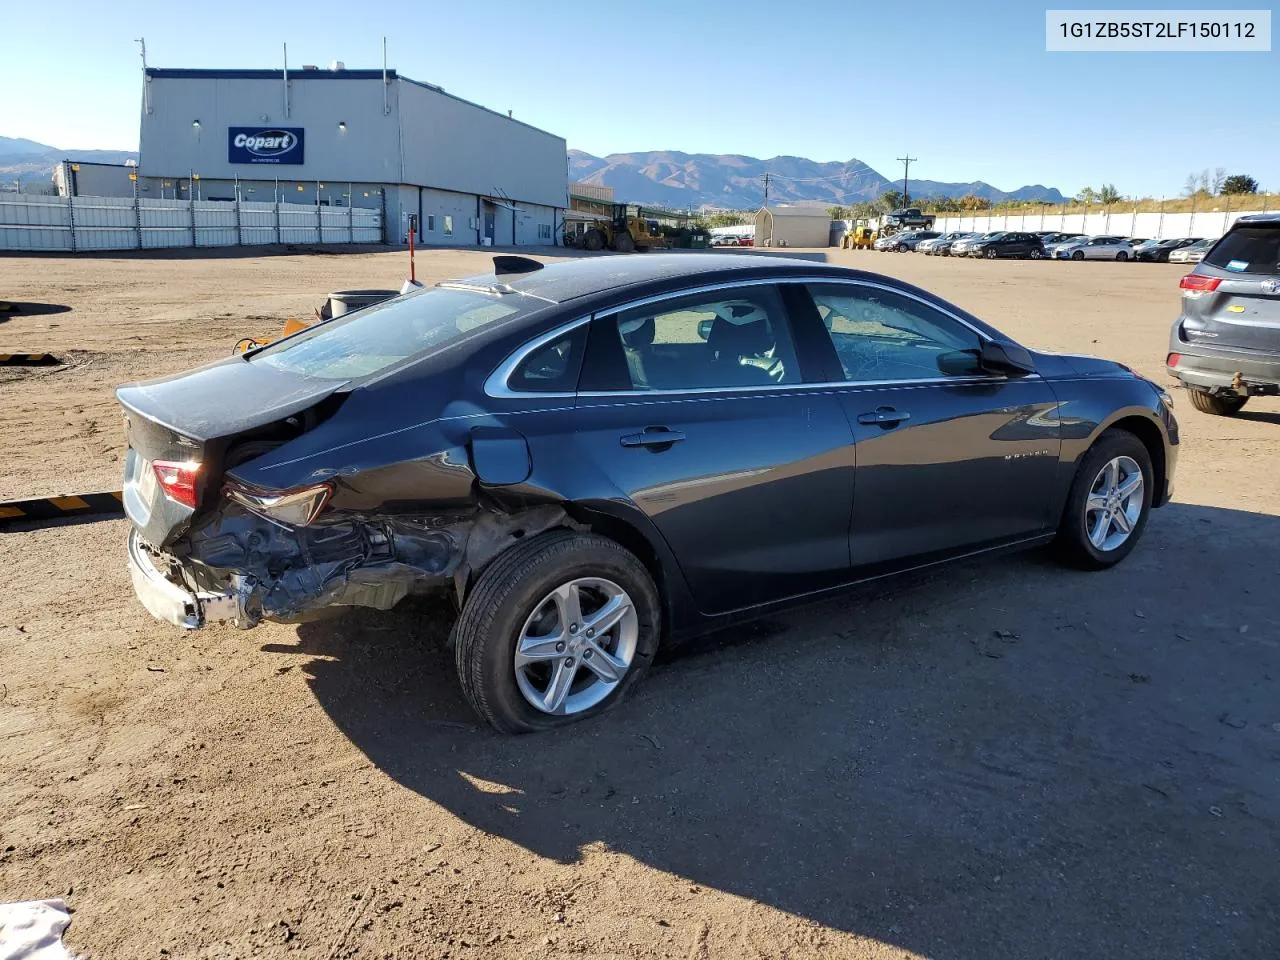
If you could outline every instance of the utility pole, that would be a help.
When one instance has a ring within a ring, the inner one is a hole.
[[[909,206],[908,177],[910,162],[914,162],[919,158],[913,158],[909,157],[895,158],[904,163],[903,194],[903,198],[902,202],[904,207]]]
[[[770,175],[767,171],[763,176],[764,205],[767,206],[769,191]]]

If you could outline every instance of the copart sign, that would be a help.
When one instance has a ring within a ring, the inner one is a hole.
[[[229,162],[233,164],[282,164],[301,165],[303,161],[304,132],[301,128],[229,127]]]

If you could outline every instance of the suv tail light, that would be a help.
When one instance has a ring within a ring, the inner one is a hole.
[[[1201,275],[1192,273],[1182,277],[1179,284],[1181,289],[1203,293],[1215,291],[1221,283],[1221,278]]]
[[[1182,360],[1181,355],[1177,353],[1171,353],[1167,355],[1166,365],[1171,368],[1176,368]]]
[[[307,526],[318,516],[327,504],[333,492],[333,486],[327,482],[290,490],[275,492],[260,490],[229,481],[224,488],[225,496],[244,507],[251,512],[281,526],[288,527]]]
[[[169,498],[194,509],[197,504],[196,486],[201,463],[193,461],[182,462],[162,461],[153,461],[152,468],[161,488]]]

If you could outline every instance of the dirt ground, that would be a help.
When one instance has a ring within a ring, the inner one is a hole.
[[[1280,956],[1280,449],[1280,401],[1255,400],[1233,420],[1201,415],[1177,397],[1183,440],[1174,504],[1155,513],[1139,550],[1111,573],[1066,573],[1038,553],[971,563],[870,587],[696,643],[655,668],[635,697],[605,718],[556,735],[506,739],[479,728],[459,696],[450,660],[434,641],[448,629],[447,612],[427,603],[307,625],[182,633],[154,622],[133,599],[124,568],[124,520],[0,531],[0,903],[62,895],[76,912],[66,942],[89,957],[596,957],[1267,958]],[[116,487],[122,443],[112,387],[225,355],[239,336],[273,333],[285,317],[308,314],[329,289],[399,285],[406,256],[392,252],[199,258],[0,258],[0,294],[70,309],[0,320],[0,352],[54,351],[66,367],[0,373],[0,499]],[[962,261],[855,251],[825,251],[832,260],[901,276],[951,298],[1031,346],[1112,356],[1160,380],[1180,268],[1160,265]],[[424,280],[480,272],[488,257],[470,250],[420,253]]]

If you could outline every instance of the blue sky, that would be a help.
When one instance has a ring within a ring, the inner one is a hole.
[[[1006,190],[1037,181],[1073,194],[1086,184],[1114,182],[1123,194],[1177,195],[1188,172],[1208,167],[1251,174],[1271,191],[1280,191],[1280,53],[1045,53],[1044,4],[987,2],[682,0],[516,2],[393,0],[364,4],[326,0],[232,0],[191,6],[146,0],[117,5],[96,0],[66,0],[53,4],[8,4],[0,19],[7,40],[0,82],[0,135],[25,137],[61,147],[136,149],[140,95],[140,62],[134,38],[145,35],[150,65],[170,67],[275,67],[285,40],[292,65],[343,60],[350,67],[381,66],[381,37],[387,34],[392,68],[564,136],[572,146],[597,154],[657,149],[864,161],[888,177],[900,176],[903,151],[919,158],[912,176],[946,181],[984,180]],[[1182,8],[1248,7],[1200,1]],[[1155,8],[1131,1],[1116,8]]]

